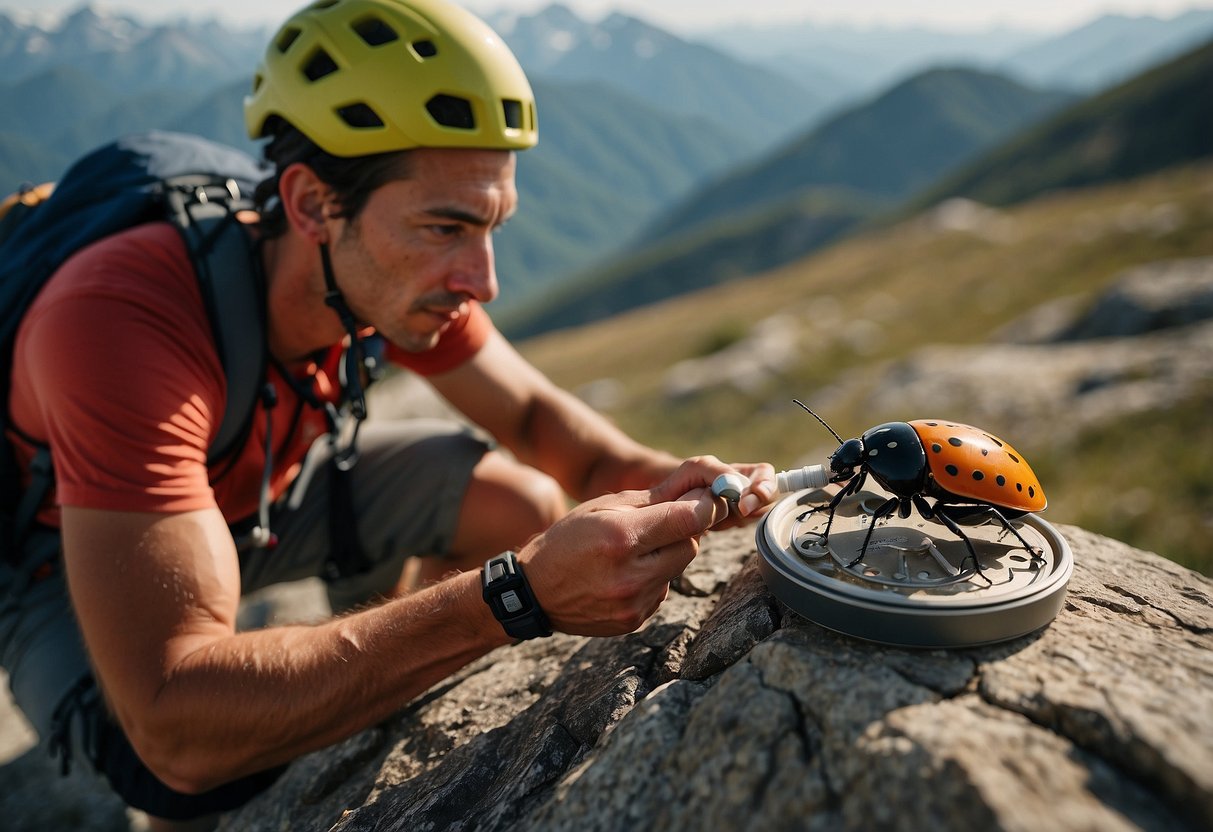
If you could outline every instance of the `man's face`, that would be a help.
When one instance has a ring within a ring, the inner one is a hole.
[[[374,191],[354,223],[341,222],[331,250],[336,281],[356,319],[370,324],[397,346],[420,352],[433,347],[442,331],[467,312],[467,301],[490,302],[498,293],[491,234],[513,214],[517,203],[514,155],[507,151],[449,149],[419,149],[411,153],[409,178],[390,182]]]

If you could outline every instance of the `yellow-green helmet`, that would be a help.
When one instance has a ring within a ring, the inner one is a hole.
[[[285,119],[331,156],[349,157],[420,147],[450,147],[496,149],[526,149],[538,142],[533,91],[514,55],[493,30],[473,14],[444,0],[316,0],[286,21],[269,44],[244,105],[247,129],[253,138],[263,137],[274,116]]]

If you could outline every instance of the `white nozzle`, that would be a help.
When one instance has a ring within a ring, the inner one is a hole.
[[[722,497],[729,501],[735,502],[739,500],[742,492],[751,483],[744,477],[738,474],[728,473],[719,475],[713,483],[711,489],[713,494],[718,497]]]
[[[812,488],[820,488],[829,484],[829,473],[823,465],[809,465],[802,468],[778,472],[776,476],[776,488],[778,493],[785,493]]]

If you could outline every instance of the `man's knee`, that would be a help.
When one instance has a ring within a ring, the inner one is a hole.
[[[551,477],[498,452],[489,452],[476,467],[466,492],[460,513],[459,528],[452,548],[457,552],[488,556],[506,549],[519,547],[534,535],[544,530],[567,513],[568,501],[560,485]]]
[[[529,515],[531,523],[539,531],[547,528],[566,514],[568,510],[568,499],[560,485],[555,479],[546,474],[528,466],[519,466],[523,473],[519,478],[518,489],[519,499],[524,509]]]

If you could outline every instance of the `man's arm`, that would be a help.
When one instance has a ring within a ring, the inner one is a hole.
[[[73,603],[107,701],[138,753],[159,777],[178,791],[195,792],[282,763],[373,725],[439,680],[509,639],[481,599],[477,574],[468,573],[395,602],[316,626],[292,626],[236,634],[235,622],[240,593],[237,555],[228,529],[217,509],[170,515],[63,508],[64,553]]]
[[[682,462],[678,458],[635,441],[601,415],[573,395],[559,388],[515,351],[499,332],[493,331],[484,347],[471,359],[451,372],[429,377],[436,389],[464,414],[490,432],[522,461],[553,476],[572,497],[582,500],[615,491],[647,488],[667,477]],[[762,495],[745,506],[750,511],[765,503],[773,493],[774,477],[770,466],[743,466]]]
[[[196,793],[250,773],[278,765],[375,724],[460,667],[509,640],[482,599],[478,573],[469,572],[383,605],[315,626],[295,626],[236,633],[235,620],[239,596],[238,560],[228,531],[217,509],[170,515],[63,508],[64,555],[73,602],[106,700],[141,758],[170,788]],[[656,489],[609,495],[584,504],[518,552],[537,596],[557,630],[590,635],[620,634],[637,628],[663,601],[669,583],[697,553],[697,536],[726,515],[722,504],[702,488],[714,471],[692,462]]]

